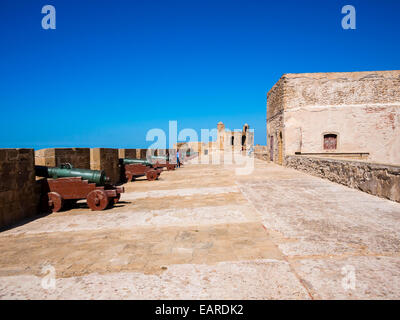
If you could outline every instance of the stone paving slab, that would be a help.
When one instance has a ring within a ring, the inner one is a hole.
[[[341,258],[337,257],[329,259],[304,259],[295,264],[295,268],[300,277],[304,278],[309,289],[315,299],[399,299],[400,283],[400,257],[372,256],[352,256]],[[354,274],[354,283],[350,277]]]
[[[0,299],[244,299],[311,299],[307,292],[290,270],[288,263],[280,260],[250,260],[252,261],[229,262],[222,262],[214,264],[187,264],[169,265],[163,274],[124,273],[126,272],[104,274],[92,273],[86,276],[63,278],[57,279],[55,289],[44,290],[41,286],[42,278],[28,275],[5,277],[0,277]]]
[[[106,229],[77,232],[66,232],[16,235],[0,242],[0,276],[20,274],[33,274],[40,277],[42,267],[49,264],[55,267],[59,276],[66,277],[89,274],[94,272],[103,273],[123,271],[140,271],[144,273],[161,273],[164,266],[179,263],[183,264],[190,263],[196,264],[255,259],[283,259],[281,253],[270,239],[261,224],[257,223],[236,224],[190,227],[137,228],[125,229]]]
[[[82,212],[70,216],[64,215],[47,216],[29,223],[4,232],[0,234],[0,242],[3,237],[11,235],[50,233],[82,231],[103,230],[112,229],[131,230],[137,227],[156,227],[179,226],[199,226],[210,225],[210,220],[214,221],[213,225],[232,223],[243,223],[251,221],[259,221],[256,216],[250,217],[251,212],[248,205],[228,205],[224,206],[207,206],[191,208],[176,208],[159,210],[143,211],[136,211],[132,210],[109,213],[96,213],[82,214]]]

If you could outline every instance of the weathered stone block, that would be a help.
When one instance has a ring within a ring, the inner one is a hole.
[[[147,149],[136,149],[137,151],[137,159],[146,159],[147,157]]]
[[[35,151],[35,165],[42,165],[54,167],[61,165],[63,163],[71,163],[74,167],[79,168],[90,169],[90,148],[51,148],[49,149],[43,149]]]
[[[118,150],[119,156],[119,158],[123,159],[126,158],[133,159],[137,159],[137,150],[140,150],[138,149],[120,149]]]
[[[120,179],[120,175],[119,158],[118,149],[102,148],[94,148],[90,150],[90,168],[93,170],[104,170],[109,178],[111,183],[114,184],[118,183]]]
[[[0,227],[4,227],[36,214],[38,210],[39,199],[40,195],[35,183],[34,160],[34,153],[33,149],[0,149],[0,159],[3,159],[0,163]]]

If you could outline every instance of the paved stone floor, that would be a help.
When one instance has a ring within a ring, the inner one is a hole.
[[[83,201],[79,208],[40,217],[0,233],[0,299],[257,299],[400,299],[400,204],[376,197],[290,169],[255,160],[255,170],[247,175],[240,175],[235,165],[216,165],[188,164],[176,171],[163,172],[159,181],[150,182],[141,180],[126,184],[126,192],[114,208],[99,212],[89,211]],[[54,274],[56,282],[50,282]]]

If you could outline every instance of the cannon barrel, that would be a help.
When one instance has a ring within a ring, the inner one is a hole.
[[[126,159],[121,159],[122,164],[142,164],[147,166],[151,166],[152,164],[152,163],[146,160],[138,159],[134,159],[124,158]]]
[[[74,168],[70,165],[66,166],[62,165],[59,167],[35,166],[35,172],[36,176],[48,178],[52,178],[56,179],[57,178],[76,177],[80,177],[84,180],[87,180],[92,183],[96,183],[98,185],[104,185],[109,182],[109,178],[106,175],[105,171],[101,170],[94,170]]]
[[[152,156],[151,159],[154,160],[162,160],[167,161],[169,160],[169,156]]]

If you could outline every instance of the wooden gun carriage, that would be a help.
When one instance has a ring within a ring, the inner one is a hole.
[[[91,210],[96,211],[103,210],[108,207],[111,207],[119,201],[121,195],[124,191],[123,186],[116,186],[108,184],[109,180],[104,171],[73,168],[71,164],[63,164],[59,167],[55,167],[35,166],[36,175],[47,179],[40,180],[41,188],[41,202],[42,210],[56,212],[60,211],[66,204],[71,205],[75,203],[79,200],[86,199],[88,205]]]
[[[128,182],[132,181],[136,178],[146,176],[147,180],[152,181],[158,179],[161,173],[161,170],[154,167],[153,164],[144,160],[130,159],[120,159],[121,171],[121,177]]]
[[[168,156],[152,156],[151,158],[151,162],[154,167],[157,168],[165,168],[169,171],[174,170],[176,169],[177,165],[170,162],[169,160],[170,160]]]

